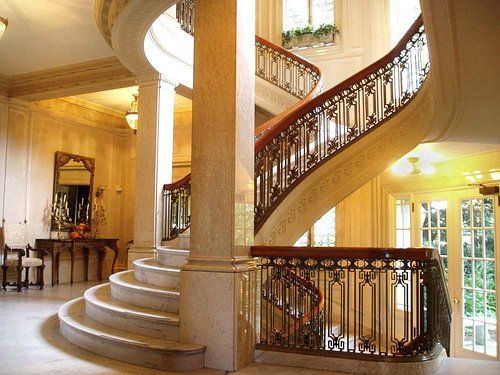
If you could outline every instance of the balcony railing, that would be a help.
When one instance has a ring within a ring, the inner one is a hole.
[[[299,99],[295,104],[263,124],[255,132],[255,139],[264,136],[268,131],[276,126],[288,115],[307,103],[321,92],[322,80],[322,74],[320,69],[306,60],[274,44],[256,36],[255,41],[255,75]],[[172,240],[188,227],[190,222],[190,208],[183,205],[189,205],[190,183],[190,173],[177,183],[165,185],[163,193],[163,211],[164,215],[163,232],[163,241]],[[177,19],[183,30],[194,35],[194,17],[195,13],[194,0],[181,0],[177,5],[176,11]]]
[[[399,42],[387,55],[338,85],[319,95],[321,84],[321,71],[309,62],[269,42],[256,37],[256,75],[303,99],[293,106],[256,129],[255,158],[254,226],[256,233],[284,198],[304,179],[317,168],[363,136],[381,125],[403,108],[413,99],[427,77],[430,67],[425,33],[422,18],[419,17]],[[183,17],[192,21],[194,16],[194,1],[188,0],[190,17]],[[192,25],[184,30],[195,32]],[[173,228],[167,228],[167,233]]]
[[[443,346],[449,355],[452,312],[438,252],[434,249],[336,248],[264,247],[253,246],[251,255],[259,258],[260,306],[259,310],[260,332],[257,348],[265,350],[281,350],[355,357],[362,359],[390,361],[415,361],[431,359],[440,354]]]

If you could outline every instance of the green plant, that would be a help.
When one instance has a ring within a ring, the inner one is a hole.
[[[331,33],[336,34],[334,33],[338,33],[338,28],[333,24],[321,24],[320,26],[316,28],[313,32],[313,35],[318,38],[322,36],[323,35],[327,35]]]
[[[283,45],[290,43],[293,39],[297,39],[300,43],[301,38],[306,35],[311,35],[317,39],[324,35],[334,34],[340,32],[336,25],[332,24],[323,24],[317,27],[310,25],[300,28],[296,28],[285,31],[282,32],[282,41]]]

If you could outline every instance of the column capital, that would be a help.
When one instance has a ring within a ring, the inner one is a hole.
[[[177,81],[161,73],[156,72],[148,74],[141,75],[136,77],[136,83],[140,86],[146,86],[159,84],[163,88],[168,88],[170,87],[173,91],[179,84]]]

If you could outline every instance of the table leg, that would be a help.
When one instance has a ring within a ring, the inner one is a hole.
[[[105,246],[109,247],[113,252],[114,253],[111,270],[111,274],[113,274],[116,272],[114,271],[116,260],[117,260],[119,251],[116,241],[108,241]]]
[[[56,284],[59,284],[59,280],[60,262],[60,253],[59,251],[56,255]]]
[[[73,285],[74,266],[74,250],[73,248],[71,249],[70,250],[71,267],[70,270],[70,285]]]
[[[55,251],[51,251],[51,286],[54,287],[55,283],[54,284],[55,277],[55,273],[54,275],[56,265],[55,264],[55,260],[56,256]]]
[[[85,247],[83,248],[84,266],[84,279],[87,283],[88,279],[88,275],[89,261],[89,249]]]
[[[106,253],[105,246],[101,246],[103,247],[97,249],[98,253],[98,258],[97,277],[99,282],[102,281],[102,269],[103,263]]]

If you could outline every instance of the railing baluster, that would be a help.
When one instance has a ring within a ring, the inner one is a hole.
[[[310,352],[348,353],[374,360],[385,358],[395,361],[412,359],[418,361],[434,358],[439,342],[448,352],[451,318],[451,309],[438,253],[433,249],[318,248],[265,247],[252,247],[252,255],[260,258],[261,278],[260,341],[257,347],[262,349],[283,348],[298,349]],[[399,293],[402,300],[397,300]]]

